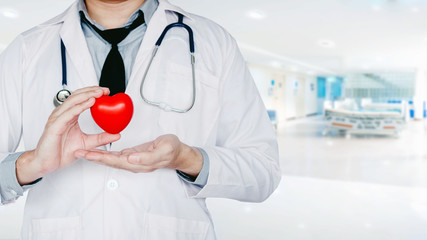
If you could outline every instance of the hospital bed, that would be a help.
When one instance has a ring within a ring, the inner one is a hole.
[[[339,109],[325,109],[324,116],[327,123],[327,127],[323,133],[325,135],[334,130],[344,131],[347,134],[389,134],[398,135],[403,128],[406,122],[405,112],[403,108],[399,110],[387,108],[387,106],[382,106],[379,108],[369,107],[362,111],[358,111]]]

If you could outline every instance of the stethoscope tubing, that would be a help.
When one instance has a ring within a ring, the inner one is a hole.
[[[158,107],[166,111],[170,111],[180,113],[185,113],[191,110],[195,104],[196,96],[196,87],[195,64],[195,58],[194,35],[192,29],[187,25],[183,21],[183,15],[178,13],[178,22],[170,24],[166,27],[160,36],[155,45],[152,54],[151,58],[145,71],[142,80],[140,87],[140,94],[142,99],[147,103]],[[152,63],[157,53],[159,48],[163,41],[168,31],[175,27],[182,27],[186,29],[188,33],[189,37],[189,42],[190,52],[192,71],[192,82],[193,88],[191,105],[185,109],[181,109],[175,108],[163,102],[157,102],[148,100],[144,95],[143,91],[143,87],[148,73]]]
[[[194,39],[194,35],[192,29],[187,24],[183,23],[183,15],[179,13],[177,13],[178,15],[178,22],[170,24],[167,26],[166,27],[160,36],[155,45],[159,47],[164,39],[164,38],[169,30],[175,27],[181,27],[186,29],[189,35],[189,42],[190,52],[193,53],[195,52]]]
[[[66,53],[66,49],[63,41],[61,38],[61,51],[62,69],[62,86],[65,87],[67,86],[67,68]]]
[[[71,94],[71,90],[70,92],[67,88],[67,73],[66,54],[66,49],[63,41],[62,38],[60,42],[61,48],[61,52],[62,72],[62,89],[58,91],[54,98],[54,106],[57,107],[61,105]]]
[[[152,54],[151,58],[144,74],[142,80],[140,87],[140,94],[142,99],[147,103],[158,107],[166,111],[171,111],[179,113],[185,113],[191,110],[195,104],[196,96],[196,89],[195,60],[195,56],[194,35],[192,29],[187,25],[183,21],[183,15],[177,12],[178,16],[178,22],[170,24],[166,27],[155,44]],[[186,29],[188,33],[189,37],[189,43],[192,71],[192,82],[193,86],[192,97],[192,102],[190,106],[185,109],[181,109],[175,108],[163,102],[159,102],[151,101],[146,98],[143,93],[143,89],[146,78],[151,66],[160,46],[162,43],[168,31],[175,27],[181,27]],[[61,50],[62,72],[62,85],[63,89],[59,91],[55,96],[54,101],[55,106],[58,106],[64,102],[72,93],[67,89],[68,84],[67,79],[67,70],[66,51],[65,44],[61,38]]]

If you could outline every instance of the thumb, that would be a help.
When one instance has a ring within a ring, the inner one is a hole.
[[[121,135],[119,134],[111,134],[104,132],[105,133],[98,134],[86,135],[84,141],[85,145],[85,149],[88,150],[101,146],[117,141],[121,138]]]

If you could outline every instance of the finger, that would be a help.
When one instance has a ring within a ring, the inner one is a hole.
[[[48,129],[54,133],[62,133],[64,129],[66,129],[69,124],[74,122],[76,123],[80,114],[94,105],[95,101],[95,98],[91,98],[85,102],[82,103],[74,106],[70,109],[62,114],[57,118],[51,121],[52,122],[48,124]]]
[[[91,86],[89,87],[81,88],[73,92],[73,94],[77,94],[90,91],[98,89],[108,90],[108,88],[97,86]]]
[[[119,134],[111,134],[104,132],[105,133],[98,134],[86,135],[83,140],[84,140],[85,149],[89,150],[97,147],[101,146],[117,141],[121,138],[121,135]]]
[[[138,152],[133,148],[129,148],[127,149],[123,149],[121,152],[122,155],[129,155],[133,153]]]
[[[87,92],[96,90],[101,89],[104,93],[109,94],[109,89],[105,87],[95,86],[90,86],[92,87],[88,87],[82,88],[77,90],[72,93],[72,97],[74,95],[76,95]]]
[[[93,86],[89,87],[83,88],[77,90],[73,92],[69,98],[67,100],[73,99],[74,98],[78,95],[82,93],[84,93],[92,91],[101,90],[105,92],[110,90],[107,88],[105,88],[97,86]],[[66,101],[59,107],[55,109],[63,109],[62,105],[63,106],[69,105],[64,103],[68,101]],[[68,102],[70,102],[69,100]]]
[[[85,150],[77,150],[74,152],[74,156],[78,158],[84,158],[85,156],[89,151]]]
[[[80,150],[75,151],[75,155],[79,157],[83,157],[87,159],[87,160],[96,161],[101,161],[105,159],[105,160],[110,161],[118,161],[120,157],[120,153],[116,152],[112,152],[104,150],[99,149],[95,149],[89,150],[80,149]]]
[[[55,115],[59,115],[66,111],[70,108],[75,105],[83,102],[91,98],[91,97],[98,98],[104,95],[108,95],[110,93],[109,92],[108,88],[95,87],[88,89],[83,90],[85,91],[77,92],[73,93],[61,106],[57,108],[54,114]]]
[[[93,149],[89,150],[79,149],[80,150],[76,150],[74,153],[74,156],[78,158],[84,158],[85,155],[90,152],[103,152],[106,150],[97,149]]]
[[[109,151],[94,149],[96,150],[79,150],[75,152],[75,156],[79,158],[84,158],[87,160],[95,162],[104,165],[115,168],[130,171],[136,173],[144,173],[151,172],[159,168],[156,168],[151,166],[147,166],[130,164],[127,161],[127,156],[123,155],[119,152],[107,152]]]
[[[139,167],[132,166],[126,162],[126,156],[122,155],[121,154],[117,152],[99,151],[93,151],[89,150],[91,151],[85,151],[83,157],[81,154],[80,156],[90,161],[91,161],[108,166],[115,168],[128,170],[131,171],[136,172],[140,170]]]
[[[90,149],[92,150],[79,149],[74,152],[74,155],[77,157],[82,157],[80,158],[86,157],[87,154],[92,153],[98,153],[102,154],[107,153],[114,154],[114,152],[109,152],[105,150],[99,149]]]
[[[154,152],[141,152],[130,154],[127,159],[130,164],[137,165],[150,166],[157,167],[159,162],[161,162],[161,157],[157,151],[152,151]]]
[[[89,88],[83,89],[82,88],[80,92],[78,92],[79,90],[75,92],[59,107],[53,112],[52,116],[55,117],[59,116],[72,107],[77,104],[84,102],[93,97],[98,98],[104,95],[108,95],[110,93],[109,92],[108,88],[95,87],[91,87]]]

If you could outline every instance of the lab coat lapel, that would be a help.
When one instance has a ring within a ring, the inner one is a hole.
[[[154,14],[153,15],[147,27],[147,29],[142,42],[137,56],[135,60],[135,66],[140,66],[142,60],[152,56],[150,55],[144,56],[143,52],[153,50],[153,49],[158,38],[161,34],[163,30],[167,25],[166,13],[165,12],[163,8],[162,10],[162,6],[161,3],[158,7],[158,8]]]
[[[169,11],[181,13],[181,14],[190,19],[193,20],[192,16],[187,12],[185,11],[181,8],[168,2],[167,0],[159,0],[159,3],[163,10],[165,11]]]
[[[139,85],[142,78],[143,72],[147,66],[148,62],[152,55],[152,51],[158,38],[161,34],[163,30],[167,25],[167,21],[166,14],[164,7],[160,1],[158,8],[152,17],[147,27],[147,29],[143,39],[134,63],[132,71],[128,84],[126,92],[131,95],[131,91],[135,89],[139,89],[138,83]]]
[[[60,30],[60,36],[62,39],[66,48],[67,56],[67,67],[69,78],[68,77],[69,86],[71,91],[90,86],[95,86],[99,84],[91,57],[84,34],[81,27],[80,17],[77,8],[77,4],[74,4],[68,11],[64,18],[63,24]],[[82,131],[88,134],[95,134],[103,131],[99,128],[93,120],[89,111],[85,111],[80,116],[79,121]],[[104,149],[110,149],[109,145],[101,148]],[[71,74],[71,71],[74,71],[78,74]],[[71,77],[76,76],[78,77]]]
[[[150,21],[145,35],[142,44],[141,48],[147,50],[147,49],[152,50],[156,42],[165,28],[169,24],[173,22],[168,22],[168,15],[172,14],[177,20],[177,16],[173,12],[178,12],[191,19],[188,13],[178,7],[171,4],[165,0],[159,0],[159,5],[157,10]]]
[[[60,35],[63,41],[67,51],[67,65],[73,65],[77,72],[79,77],[79,84],[75,85],[80,88],[90,86],[98,85],[99,83],[97,79],[92,60],[87,44],[86,40],[81,27],[80,18],[77,8],[77,6],[75,3],[68,11],[67,15],[65,16],[64,21],[62,27],[60,31]],[[70,81],[77,81],[77,79],[70,79]],[[68,66],[68,71],[70,68]]]

